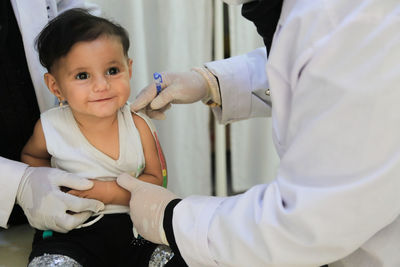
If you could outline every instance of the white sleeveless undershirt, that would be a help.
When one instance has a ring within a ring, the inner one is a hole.
[[[102,152],[89,143],[89,142],[80,130],[69,106],[68,105],[51,109],[41,114],[41,120],[47,148],[48,152],[51,156],[51,166],[57,168],[88,178],[94,178],[100,180],[115,180],[118,175],[122,173],[128,173],[137,178],[142,172],[145,166],[144,155],[139,133],[133,121],[130,109],[127,103],[118,112],[119,144],[119,157],[116,161]],[[128,207],[119,205],[106,205],[105,210],[93,215],[116,213],[125,213],[129,212]]]

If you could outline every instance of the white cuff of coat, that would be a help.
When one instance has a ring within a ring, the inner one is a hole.
[[[251,93],[241,90],[237,90],[234,88],[250,88],[250,83],[247,66],[243,62],[242,56],[239,56],[223,60],[207,63],[205,65],[218,79],[221,96],[222,108],[217,107],[212,109],[216,118],[220,123],[225,124],[235,121],[239,118],[248,116],[250,114],[251,100]],[[239,73],[242,75],[237,75]]]
[[[184,199],[174,208],[173,223],[174,234],[177,245],[182,256],[187,264],[192,267],[201,266],[217,266],[216,262],[214,261],[208,245],[208,232],[210,223],[216,210],[222,201],[227,198],[219,197],[193,196]]]
[[[265,68],[266,62],[266,52],[265,48],[259,48],[246,54],[222,60],[206,63],[205,65],[218,79],[221,96],[222,108],[212,108],[215,116],[220,123],[225,124],[251,117],[256,106],[260,106],[262,111],[263,117],[266,110],[265,105],[257,105],[257,103],[253,103],[253,91],[263,88],[265,91],[268,87],[268,83],[266,77],[266,72]]]
[[[23,163],[6,159],[0,157],[0,168],[1,172],[0,177],[0,227],[7,228],[7,223],[12,210],[15,203],[17,192],[21,179],[28,165]]]

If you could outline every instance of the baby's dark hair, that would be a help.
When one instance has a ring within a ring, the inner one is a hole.
[[[69,52],[73,45],[82,41],[92,41],[101,36],[114,36],[119,37],[122,45],[125,56],[128,57],[129,39],[127,31],[121,26],[106,19],[92,15],[85,9],[76,8],[64,12],[49,22],[36,39],[36,46],[38,51],[41,64],[50,72],[55,63]]]

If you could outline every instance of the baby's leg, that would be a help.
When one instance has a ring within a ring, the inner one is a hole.
[[[167,263],[170,262],[174,255],[173,251],[168,246],[164,245],[158,245],[154,251],[153,252],[150,258],[149,267],[157,267],[166,266]]]
[[[33,258],[33,260],[29,263],[28,267],[36,267],[55,266],[74,267],[81,267],[83,266],[73,259],[69,257],[64,255],[54,254],[44,254],[44,255]]]
[[[104,262],[107,257],[107,250],[104,244],[105,243],[101,233],[97,231],[97,222],[91,226],[73,230],[67,233],[60,233],[49,231],[45,231],[45,232],[37,230],[35,234],[32,246],[32,251],[29,258],[30,262],[30,266],[94,266],[111,266]],[[41,264],[44,260],[49,261],[47,265],[42,265],[34,264],[40,262]],[[69,263],[69,265],[63,264],[58,264],[59,261],[64,261]],[[57,264],[49,264],[52,262],[57,263]]]

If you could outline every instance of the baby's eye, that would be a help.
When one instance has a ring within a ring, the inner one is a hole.
[[[106,73],[108,75],[115,75],[119,73],[119,69],[115,67],[112,67],[108,69]]]
[[[89,78],[91,76],[86,72],[81,72],[79,73],[74,77],[79,80],[84,80]]]

